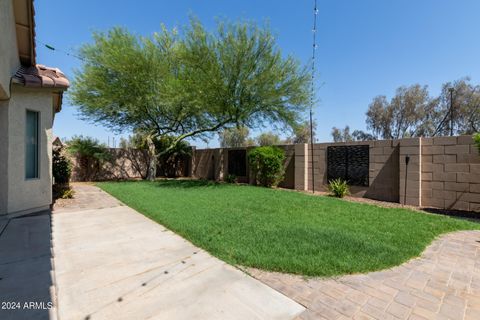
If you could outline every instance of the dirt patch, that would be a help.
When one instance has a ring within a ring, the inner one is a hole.
[[[399,208],[408,209],[420,212],[431,214],[443,215],[460,218],[464,218],[472,220],[480,223],[480,213],[476,212],[465,211],[445,209],[429,208],[420,207],[391,202],[381,201],[367,198],[355,197],[351,196],[347,196],[340,199],[346,201],[360,203],[364,203],[381,207],[388,208]],[[305,194],[313,196],[319,196],[332,197],[331,193],[324,191],[317,191],[314,193],[306,191],[299,191]],[[289,189],[284,189],[290,191],[296,191]]]

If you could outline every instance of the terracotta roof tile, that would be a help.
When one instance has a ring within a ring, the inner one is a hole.
[[[25,87],[40,88],[57,88],[62,90],[66,90],[69,86],[69,82],[65,75],[57,68],[53,68],[47,67],[43,65],[38,64],[35,66],[28,67],[22,66],[20,67],[12,78],[13,82],[24,85]]]

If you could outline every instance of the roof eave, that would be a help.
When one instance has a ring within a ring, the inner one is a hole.
[[[22,65],[28,66],[32,66],[36,65],[36,55],[35,32],[35,21],[34,17],[35,13],[34,9],[33,0],[15,0],[14,3],[15,24],[17,37],[17,42],[19,58]]]

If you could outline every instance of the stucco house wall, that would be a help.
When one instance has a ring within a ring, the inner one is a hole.
[[[8,150],[8,100],[0,101],[0,214],[6,213],[7,207],[8,178],[7,176],[8,172],[8,165],[7,161],[8,153],[5,151]]]
[[[10,95],[9,89],[11,76],[15,73],[19,66],[18,50],[17,45],[14,14],[13,7],[13,1],[2,1],[0,3],[0,58],[0,100],[8,99]]]
[[[62,94],[69,86],[68,80],[60,70],[42,65],[36,62],[34,5],[33,0],[0,0],[0,7],[0,215],[9,214],[18,215],[48,209],[52,202],[52,174],[51,170],[52,158],[52,125],[55,112],[59,112],[61,108]],[[26,164],[27,110],[39,112],[38,125],[38,153],[32,161],[38,160],[38,178],[26,180]]]
[[[0,1],[0,79],[0,214],[4,214],[7,212],[8,194],[8,141],[9,143],[8,132],[9,126],[8,117],[10,90],[10,85],[11,77],[20,65],[17,45],[13,1]]]
[[[8,188],[7,211],[10,215],[20,212],[25,213],[48,209],[52,201],[52,178],[51,174],[52,156],[52,152],[51,148],[52,138],[53,109],[52,94],[49,90],[41,90],[29,89],[14,85],[12,88],[11,97],[9,101],[8,116],[8,135],[9,139],[8,148],[8,169],[7,184]],[[40,113],[39,125],[39,179],[25,179],[25,152],[26,114],[27,110],[36,111]]]

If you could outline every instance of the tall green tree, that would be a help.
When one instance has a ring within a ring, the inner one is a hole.
[[[175,137],[163,152],[167,152],[183,140],[192,137],[208,137],[226,127],[235,126],[258,127],[266,123],[282,126],[295,126],[310,100],[310,77],[307,68],[303,67],[292,57],[283,57],[270,31],[247,23],[219,23],[216,32],[208,32],[196,19],[180,33],[164,29],[150,37],[140,37],[120,28],[115,28],[105,33],[94,33],[94,43],[83,45],[79,54],[85,62],[76,73],[70,96],[83,118],[102,124],[116,131],[130,130],[143,133],[147,138],[151,154],[156,154],[154,141],[156,137],[171,136]],[[152,157],[148,178],[154,180],[157,157]]]
[[[221,148],[237,147],[245,147],[251,144],[252,140],[249,136],[249,129],[246,127],[233,127],[231,128],[227,128],[219,133],[220,143]]]
[[[357,130],[359,129],[355,130],[352,133],[353,140],[358,141],[369,141],[376,140],[376,137],[369,133],[362,130]]]
[[[443,83],[440,95],[435,97],[431,97],[426,86],[415,85],[408,87],[400,87],[391,101],[387,101],[386,96],[378,96],[373,99],[366,114],[366,122],[373,138],[394,139],[412,137],[448,136],[452,131],[454,135],[463,134],[472,134],[480,130],[480,85],[475,85],[470,82],[470,78],[466,77],[455,81]]]
[[[386,139],[397,139],[401,138],[428,135],[431,128],[428,121],[434,109],[436,100],[429,97],[427,86],[421,86],[417,84],[409,87],[401,87],[397,89],[396,94],[389,102],[385,96],[378,96],[374,98],[367,112],[367,126],[371,131],[374,136]]]
[[[371,134],[367,132],[360,130],[354,130],[351,134],[350,132],[350,128],[347,124],[344,129],[342,129],[335,127],[332,128],[331,134],[334,142],[344,142],[359,141],[363,141],[376,140],[376,138]]]
[[[311,133],[310,122],[308,121],[303,121],[297,125],[292,128],[293,134],[289,137],[287,138],[285,142],[289,144],[306,143],[310,143],[311,137]],[[313,133],[314,138],[315,136],[316,128],[317,126],[315,121],[314,120],[312,125]]]
[[[433,113],[434,119],[432,125],[435,129],[434,131],[435,135],[448,136],[452,130],[455,135],[462,134],[471,134],[480,131],[480,85],[475,85],[470,82],[470,78],[466,77],[455,81],[443,84],[440,95],[437,99],[438,103]],[[453,113],[451,108],[450,108],[453,103]],[[449,89],[453,89],[451,95]],[[450,129],[453,123],[453,127],[450,131]]]
[[[346,142],[353,141],[353,138],[350,132],[350,128],[347,124],[344,129],[340,129],[336,127],[333,127],[331,133],[332,137],[334,142]]]
[[[282,143],[281,138],[276,134],[272,132],[264,132],[257,136],[255,140],[256,140],[257,145],[262,146],[269,146],[278,145]]]

